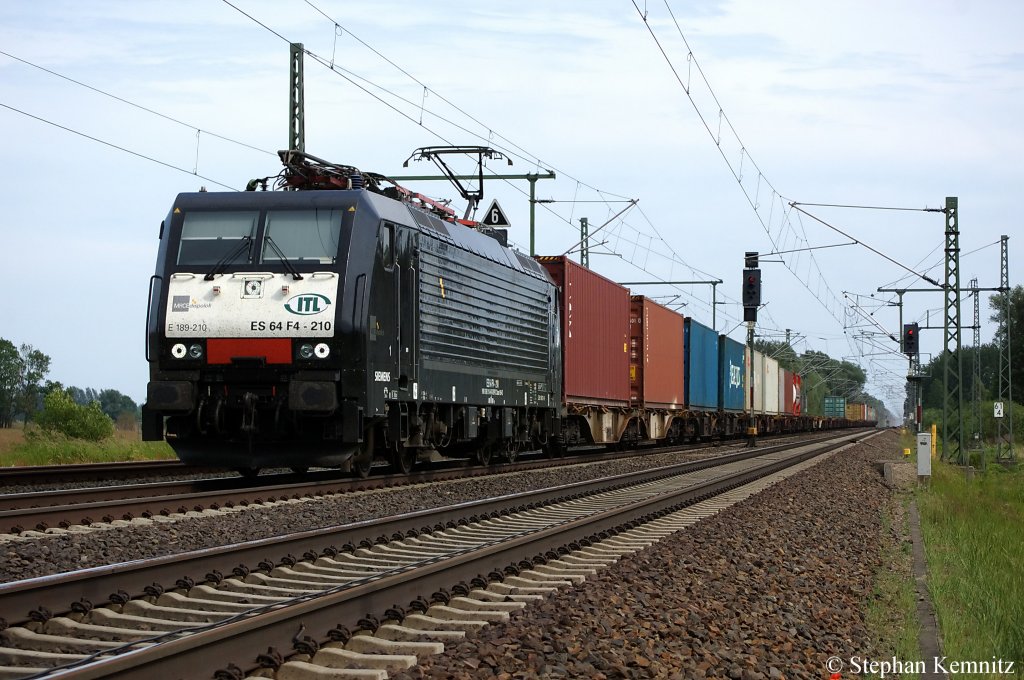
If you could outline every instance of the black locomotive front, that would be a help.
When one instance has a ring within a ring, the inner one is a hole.
[[[351,466],[364,475],[376,458],[406,469],[429,450],[488,458],[494,450],[512,457],[518,448],[543,445],[558,428],[560,381],[557,313],[553,286],[541,267],[485,235],[378,192],[352,189],[339,190],[180,194],[162,225],[156,272],[151,281],[147,343],[150,379],[143,415],[143,439],[166,439],[183,461],[255,471],[263,467]]]
[[[365,357],[366,328],[360,312],[366,308],[364,283],[373,266],[378,218],[361,204],[365,192],[358,191],[195,193],[179,195],[161,229],[156,273],[151,282],[147,345],[151,373],[144,415],[144,439],[166,439],[184,461],[249,469],[281,464],[297,468],[343,462],[362,439],[358,421],[360,387],[347,399],[338,386],[363,368],[359,357]]]

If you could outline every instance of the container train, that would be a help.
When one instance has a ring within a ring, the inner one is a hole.
[[[802,414],[800,377],[780,368],[776,361],[621,286],[563,256],[532,258],[505,246],[502,235],[457,218],[448,206],[407,190],[384,177],[291,151],[280,153],[285,167],[272,191],[181,193],[160,226],[156,270],[150,281],[146,349],[151,374],[143,414],[143,440],[167,440],[182,461],[255,472],[264,467],[345,467],[362,476],[383,459],[404,472],[433,450],[452,457],[513,460],[519,451],[543,448],[554,455],[579,444],[614,446],[732,436],[755,426],[759,432],[787,432],[865,424],[866,418],[821,418]]]

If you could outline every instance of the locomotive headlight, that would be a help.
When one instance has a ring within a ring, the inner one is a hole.
[[[315,352],[314,347],[310,344],[302,344],[299,349],[299,354],[302,359],[313,359]]]
[[[330,348],[328,344],[321,342],[316,345],[314,349],[315,355],[320,359],[325,359],[329,356],[330,352]]]
[[[177,359],[181,359],[185,357],[187,352],[186,346],[181,343],[177,343],[172,346],[171,351],[172,356]]]
[[[203,347],[197,343],[193,344],[189,347],[188,354],[191,359],[200,359],[203,354]]]

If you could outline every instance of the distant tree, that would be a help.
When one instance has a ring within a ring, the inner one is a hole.
[[[75,403],[68,391],[55,388],[44,397],[44,407],[35,420],[45,433],[58,433],[73,438],[97,441],[110,437],[114,430],[113,421],[104,414],[97,401],[84,406]]]
[[[97,399],[89,399],[85,390],[75,386],[71,386],[65,389],[74,402],[80,405],[88,405],[91,401],[95,401]]]
[[[21,372],[21,360],[16,346],[9,340],[0,337],[0,428],[7,428],[12,427],[17,406],[17,398]]]
[[[128,413],[134,416],[138,409],[138,405],[129,397],[114,389],[105,389],[99,392],[97,401],[99,402],[101,410],[112,420],[116,422],[122,413]]]
[[[1014,395],[1024,395],[1024,286],[1014,286],[1008,293],[998,293],[993,295],[988,299],[992,314],[989,319],[999,325],[992,341],[997,349],[1001,347],[1005,337],[1006,299],[1009,294],[1009,322],[1011,343],[1010,348],[1012,376],[1012,383],[1017,386]],[[993,393],[997,389],[998,382],[993,382],[991,386]],[[1021,401],[1021,396],[1016,396],[1016,401]]]
[[[43,382],[49,370],[51,360],[49,356],[27,344],[22,344],[19,349],[20,367],[19,383],[16,401],[16,407],[24,417],[24,422],[28,422],[38,410],[40,396],[44,394]]]

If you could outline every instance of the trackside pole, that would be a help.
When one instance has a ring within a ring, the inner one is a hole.
[[[754,333],[755,321],[748,321],[747,343],[749,350],[750,361],[748,362],[747,373],[750,396],[750,408],[748,420],[747,435],[747,448],[756,447],[757,426],[754,417],[754,388],[753,371]]]
[[[747,344],[750,358],[748,369],[748,384],[750,392],[750,408],[747,432],[747,447],[756,447],[757,428],[754,416],[754,385],[753,374],[754,352],[754,332],[758,309],[761,303],[761,272],[758,267],[759,257],[757,251],[747,251],[744,256],[743,284],[741,296],[744,309],[744,321],[747,322],[748,330]]]

